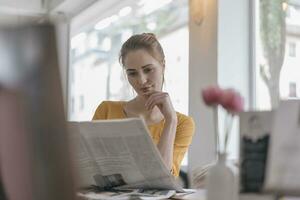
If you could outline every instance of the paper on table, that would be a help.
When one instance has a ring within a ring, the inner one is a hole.
[[[288,100],[286,101],[282,101],[275,115],[274,123],[271,137],[270,146],[267,163],[267,167],[265,185],[265,190],[269,191],[273,191],[280,192],[286,194],[293,194],[300,195],[300,175],[299,171],[300,167],[300,126],[299,122],[300,112],[300,100]]]

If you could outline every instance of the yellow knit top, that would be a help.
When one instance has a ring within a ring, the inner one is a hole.
[[[173,162],[172,170],[171,171],[174,176],[179,176],[180,167],[182,160],[184,156],[187,151],[190,144],[191,143],[195,128],[194,122],[192,118],[176,111],[178,120],[174,145]],[[103,101],[97,108],[93,116],[93,120],[113,119],[117,119],[128,118],[124,112],[123,106],[125,102],[123,101]],[[157,145],[160,139],[164,125],[164,120],[156,124],[147,125],[154,143]]]

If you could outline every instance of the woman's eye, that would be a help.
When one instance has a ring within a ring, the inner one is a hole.
[[[143,72],[148,73],[152,71],[152,69],[151,68],[147,68],[143,70],[145,71]]]
[[[135,72],[128,72],[127,75],[130,76],[136,76],[138,74]]]

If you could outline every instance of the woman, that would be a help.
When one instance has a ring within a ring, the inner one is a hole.
[[[94,115],[93,120],[106,119],[115,119],[135,117],[143,117],[149,129],[151,136],[159,151],[167,167],[175,177],[179,175],[180,167],[181,162],[191,142],[194,131],[194,122],[192,118],[175,111],[168,93],[162,91],[164,79],[165,65],[165,58],[163,50],[160,44],[153,33],[143,33],[143,34],[132,35],[122,46],[119,59],[127,75],[128,81],[138,95],[133,99],[129,101],[103,101],[98,107]]]

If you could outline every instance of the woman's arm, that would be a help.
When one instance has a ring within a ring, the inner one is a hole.
[[[166,119],[164,126],[160,140],[157,146],[166,165],[169,170],[171,170],[172,169],[173,161],[174,144],[176,133],[177,122],[177,118],[170,120],[167,121]]]
[[[165,122],[161,137],[159,142],[157,146],[166,165],[169,170],[171,170],[172,169],[173,161],[174,143],[176,134],[177,124],[178,118],[177,120],[177,115],[174,109],[169,96],[168,93],[160,92],[153,92],[149,97],[146,103],[146,108],[150,110],[154,108],[154,106],[157,106],[160,110],[165,119]]]

